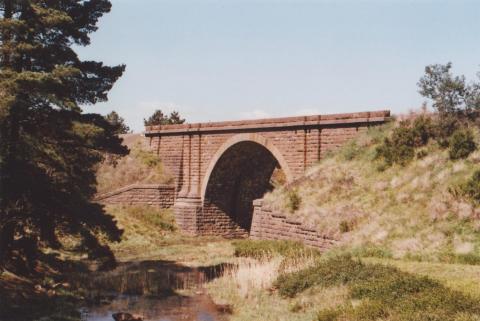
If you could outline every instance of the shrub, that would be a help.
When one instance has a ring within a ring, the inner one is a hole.
[[[240,257],[249,257],[259,259],[266,258],[270,258],[276,255],[281,255],[287,257],[311,255],[319,255],[319,253],[316,249],[305,247],[302,243],[291,241],[257,240],[240,240],[232,242],[235,249],[235,256]]]
[[[449,188],[449,192],[455,197],[464,197],[468,199],[468,200],[475,205],[480,205],[480,170],[476,170],[473,174],[465,183],[455,186]]]
[[[434,126],[430,117],[429,117],[423,115],[418,117],[412,122],[408,120],[402,121],[399,126],[393,130],[390,138],[385,138],[382,144],[376,147],[376,159],[382,159],[387,166],[391,166],[395,163],[404,166],[415,157],[415,148],[418,147],[425,146],[434,135]],[[420,157],[423,157],[427,154],[421,154]],[[423,153],[427,153],[424,150]]]
[[[340,154],[344,160],[348,161],[352,160],[358,156],[361,151],[361,150],[356,141],[355,140],[351,140],[345,144],[344,145],[341,149]]]
[[[299,194],[297,189],[293,189],[289,191],[287,197],[287,207],[291,213],[293,213],[299,209],[301,204],[302,200]]]
[[[449,145],[449,155],[450,159],[455,160],[465,158],[469,156],[472,152],[476,150],[477,147],[471,130],[466,129],[462,129],[454,132],[450,140]]]
[[[434,126],[431,118],[422,114],[421,116],[415,118],[412,125],[411,129],[413,138],[414,147],[418,147],[425,146],[428,142],[434,135]]]
[[[444,115],[438,119],[435,123],[434,128],[434,133],[435,139],[440,146],[440,147],[447,148],[450,144],[450,138],[455,131],[460,127],[460,122],[458,118],[454,115]]]
[[[415,154],[414,149],[415,146],[423,141],[422,130],[415,131],[411,126],[409,121],[402,121],[399,127],[394,129],[390,138],[385,138],[382,144],[376,148],[376,159],[382,159],[389,167],[395,163],[402,165],[406,165],[409,161],[413,159]]]

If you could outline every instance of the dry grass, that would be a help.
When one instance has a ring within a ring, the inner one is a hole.
[[[233,306],[234,312],[229,320],[263,320],[267,321],[280,320],[292,320],[305,321],[314,319],[318,309],[334,307],[344,303],[348,295],[346,287],[318,288],[313,288],[306,291],[294,299],[283,299],[272,288],[273,282],[282,274],[301,270],[311,266],[318,260],[318,256],[309,255],[286,258],[279,255],[262,259],[255,259],[242,257],[235,260],[233,265],[225,269],[223,276],[206,285],[208,292],[218,304],[228,304]]]
[[[144,146],[143,136],[140,134],[127,134],[121,136],[125,139],[123,143],[130,149],[130,154],[117,160],[115,164],[107,161],[101,164],[97,171],[97,189],[99,193],[109,192],[125,186],[137,183],[142,183],[165,184],[172,183],[172,177],[167,173],[158,157],[147,150]]]
[[[373,128],[309,170],[304,179],[290,187],[277,189],[265,197],[272,207],[285,212],[289,212],[289,194],[292,189],[296,190],[301,200],[300,207],[292,215],[316,226],[322,233],[342,241],[346,249],[355,249],[361,252],[372,252],[367,249],[381,248],[381,254],[398,258],[412,258],[426,260],[443,260],[449,257],[466,254],[480,256],[480,209],[475,208],[468,203],[451,195],[448,188],[467,180],[480,165],[480,151],[473,153],[466,160],[451,161],[448,156],[448,151],[442,149],[433,142],[423,148],[427,152],[427,156],[413,161],[405,167],[396,165],[379,172],[374,156],[376,147],[390,131],[394,123],[380,128]],[[480,142],[478,131],[475,138]]]

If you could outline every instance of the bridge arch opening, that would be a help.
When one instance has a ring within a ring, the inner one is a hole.
[[[203,214],[204,222],[199,222],[201,227],[214,229],[216,234],[222,234],[226,236],[237,237],[249,236],[253,214],[253,200],[260,198],[273,189],[275,182],[290,181],[289,173],[281,165],[284,161],[280,154],[279,159],[274,155],[279,151],[270,149],[266,141],[256,140],[245,140],[235,141],[225,147],[214,161],[206,177],[203,190]]]

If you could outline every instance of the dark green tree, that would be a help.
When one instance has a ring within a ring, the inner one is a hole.
[[[97,30],[98,19],[110,10],[112,4],[107,0],[0,0],[0,218],[0,268],[31,268],[41,254],[39,250],[42,246],[61,247],[59,235],[68,235],[78,237],[80,250],[85,250],[93,258],[112,257],[108,248],[99,241],[99,234],[113,240],[118,240],[121,234],[112,217],[105,214],[102,207],[90,202],[96,191],[95,166],[102,160],[105,154],[124,154],[128,152],[116,134],[116,129],[101,114],[83,114],[81,106],[106,101],[108,92],[125,69],[123,65],[113,67],[105,66],[100,62],[80,60],[72,46],[89,46],[91,33]]]
[[[144,125],[147,126],[167,125],[176,124],[183,124],[185,121],[185,119],[181,118],[180,114],[176,111],[171,112],[169,116],[165,115],[161,110],[155,110],[155,111],[148,119],[144,119]]]
[[[105,116],[106,120],[113,126],[117,129],[115,130],[117,134],[126,134],[130,132],[130,129],[126,124],[123,118],[119,116],[117,112],[113,111],[111,112]]]
[[[425,97],[433,100],[433,106],[439,113],[441,117],[450,116],[454,114],[467,114],[480,109],[480,84],[475,82],[467,84],[464,76],[454,76],[451,72],[452,65],[449,61],[446,65],[436,64],[425,67],[425,74],[418,83],[419,93]]]

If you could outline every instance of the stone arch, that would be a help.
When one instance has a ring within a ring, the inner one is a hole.
[[[222,144],[222,146],[216,151],[214,155],[211,159],[208,166],[202,181],[201,192],[202,203],[203,203],[208,182],[211,175],[215,167],[219,160],[226,151],[233,146],[241,142],[246,142],[250,141],[261,145],[269,151],[275,158],[284,172],[288,183],[293,181],[292,173],[285,159],[282,154],[275,145],[262,135],[254,133],[248,133],[244,134],[239,134],[232,137]]]
[[[290,171],[283,157],[278,150],[263,137],[257,134],[241,134],[230,139],[220,148],[212,159],[202,185],[203,215],[203,221],[199,221],[199,229],[205,228],[205,234],[212,228],[226,236],[247,236],[250,230],[253,213],[253,200],[262,197],[265,193],[273,188],[271,181],[277,168],[282,170],[288,183],[292,179]]]

